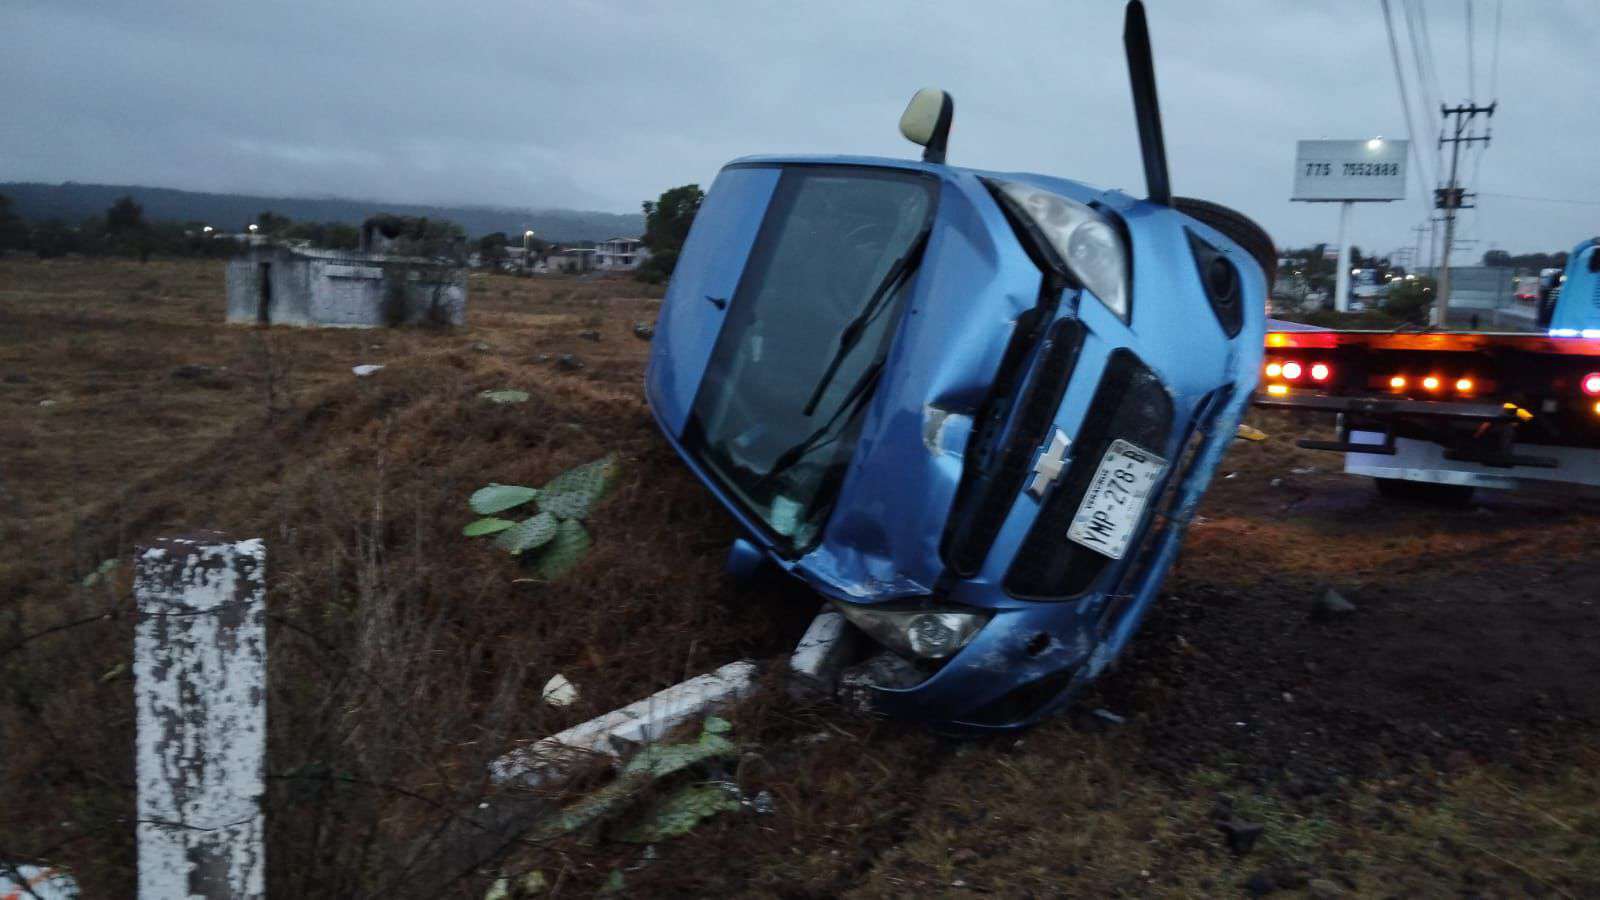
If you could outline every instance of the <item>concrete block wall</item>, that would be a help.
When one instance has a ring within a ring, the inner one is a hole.
[[[270,265],[271,297],[268,309],[268,323],[320,327],[387,327],[386,299],[394,289],[401,291],[406,299],[402,322],[412,324],[426,322],[435,300],[446,323],[464,325],[468,285],[464,269],[445,270],[441,280],[438,268],[394,258],[316,255],[279,247],[254,248],[249,254],[227,263],[227,322],[241,324],[257,324],[264,267]]]

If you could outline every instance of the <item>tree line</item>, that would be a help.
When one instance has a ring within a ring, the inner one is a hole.
[[[144,209],[130,194],[116,199],[103,214],[72,223],[57,219],[29,222],[18,216],[12,198],[0,193],[0,252],[13,251],[31,252],[43,259],[69,255],[135,257],[146,261],[152,256],[222,258],[236,254],[239,242],[200,221],[154,221],[146,217]],[[655,200],[641,203],[647,226],[642,241],[652,254],[636,275],[642,280],[658,284],[670,276],[705,194],[696,183],[668,189]],[[341,222],[297,221],[268,209],[255,216],[256,233],[280,241],[299,241],[330,250],[357,250],[361,244],[360,228]],[[386,230],[404,229],[408,242],[469,247],[462,226],[442,219],[391,217],[395,224]],[[508,258],[507,247],[520,246],[524,238],[499,231],[483,235],[471,244],[485,264],[495,266]],[[555,246],[549,241],[534,237],[527,244],[537,254]]]
[[[0,251],[32,252],[43,260],[67,255],[134,257],[146,262],[151,256],[218,258],[229,257],[238,251],[238,242],[202,222],[153,221],[146,217],[143,207],[128,194],[114,201],[104,213],[73,224],[56,218],[29,223],[16,214],[12,198],[0,193]],[[359,246],[359,229],[340,222],[297,222],[266,210],[257,217],[258,233],[285,240],[303,240],[321,248],[353,250]]]

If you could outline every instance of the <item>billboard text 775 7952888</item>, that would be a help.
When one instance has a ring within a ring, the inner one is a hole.
[[[1407,140],[1322,140],[1298,142],[1292,199],[1299,201],[1388,201],[1404,199],[1406,162],[1409,145]]]

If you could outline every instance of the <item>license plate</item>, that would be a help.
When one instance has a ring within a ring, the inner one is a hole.
[[[1140,521],[1145,504],[1168,465],[1166,461],[1124,440],[1118,439],[1113,441],[1103,457],[1067,533],[1069,539],[1114,559],[1122,558],[1134,530]]]

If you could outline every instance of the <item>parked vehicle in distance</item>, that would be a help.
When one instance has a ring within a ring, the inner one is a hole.
[[[1516,301],[1530,304],[1538,302],[1542,285],[1539,275],[1520,275],[1513,278],[1513,295]]]
[[[1352,301],[1374,301],[1388,295],[1388,284],[1379,281],[1379,270],[1374,268],[1358,268],[1351,271],[1350,288]],[[1356,308],[1377,307],[1377,303],[1363,303],[1351,307]]]
[[[729,553],[731,570],[771,562],[814,588],[884,649],[870,691],[878,710],[964,731],[1021,728],[1056,710],[1119,654],[1156,594],[1192,515],[1248,403],[1259,369],[1273,242],[1246,217],[1215,204],[1170,195],[1143,7],[1130,2],[1124,30],[1149,191],[1146,199],[1042,174],[990,172],[946,164],[953,101],[942,90],[919,90],[900,121],[902,134],[925,148],[920,161],[872,157],[757,157],[734,160],[716,177],[686,241],[660,314],[646,383],[650,408],[668,440],[747,532]]]
[[[1309,410],[1337,414],[1337,440],[1299,440],[1302,447],[1345,452],[1347,472],[1371,476],[1385,494],[1463,501],[1478,487],[1511,489],[1536,480],[1600,488],[1600,243],[1588,239],[1572,252],[1543,334],[1343,331],[1274,325],[1266,337],[1265,389],[1256,402],[1263,407]]]

